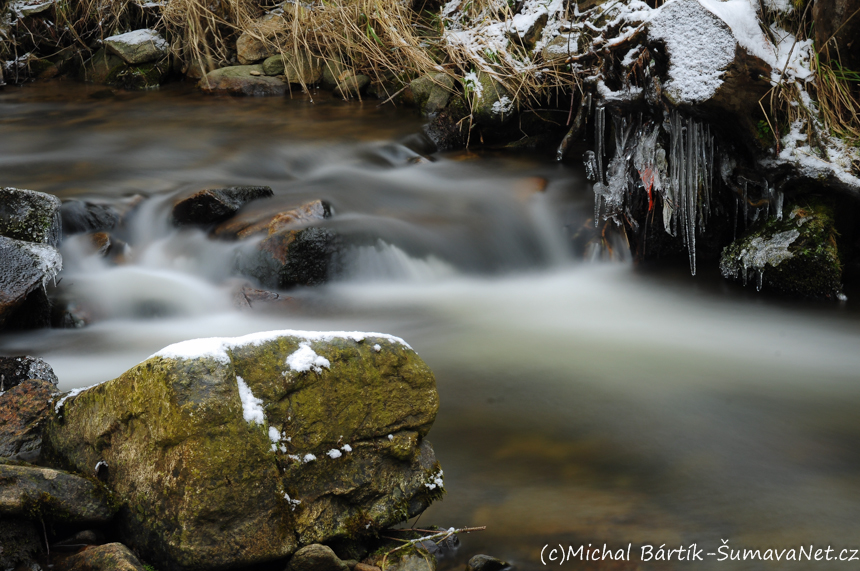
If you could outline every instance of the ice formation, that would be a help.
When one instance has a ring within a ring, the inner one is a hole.
[[[756,278],[757,290],[761,290],[763,283],[763,277],[766,266],[776,267],[786,260],[790,259],[794,256],[787,248],[800,236],[800,232],[795,229],[778,233],[767,239],[760,237],[753,238],[746,247],[741,251],[735,264],[721,264],[721,271],[724,277],[738,278],[738,272],[742,272],[743,285],[747,283],[749,272],[753,271]]]

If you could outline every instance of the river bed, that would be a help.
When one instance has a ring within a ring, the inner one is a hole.
[[[181,84],[150,93],[126,94],[70,82],[33,84],[0,92],[0,184],[75,198],[116,202],[138,193],[146,198],[121,236],[134,246],[127,265],[113,266],[81,254],[72,238],[62,246],[66,266],[60,286],[98,309],[99,318],[87,328],[8,334],[0,338],[0,353],[38,355],[53,365],[63,391],[111,379],[170,343],[194,337],[229,336],[274,329],[379,331],[404,337],[436,373],[442,408],[429,436],[444,470],[447,496],[421,516],[421,525],[488,526],[486,531],[463,537],[460,549],[443,560],[443,568],[460,568],[468,557],[481,551],[512,561],[520,569],[539,569],[541,550],[546,544],[627,546],[696,544],[714,553],[725,539],[732,548],[858,548],[860,533],[860,324],[850,288],[846,304],[816,304],[772,298],[724,281],[703,262],[698,276],[690,276],[685,263],[636,266],[618,252],[613,261],[586,259],[569,238],[593,213],[593,195],[577,161],[561,165],[542,155],[508,151],[433,153],[419,134],[422,122],[412,111],[377,107],[375,101],[343,103],[326,94],[269,99],[206,97]],[[322,197],[335,208],[329,226],[348,238],[343,273],[328,286],[289,291],[295,302],[278,311],[241,311],[232,304],[231,247],[194,230],[176,231],[167,221],[173,197],[203,187],[268,184],[283,204]],[[765,569],[794,567],[756,561],[724,562],[708,557],[695,568]],[[637,565],[580,562],[565,565],[575,569],[637,569]],[[851,564],[811,561],[796,568],[840,568]],[[686,568],[691,563],[659,563],[638,568]]]

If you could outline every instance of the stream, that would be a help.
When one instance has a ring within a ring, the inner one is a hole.
[[[280,329],[380,331],[403,337],[434,370],[442,406],[429,437],[444,470],[447,495],[420,517],[420,525],[488,527],[462,538],[460,549],[444,554],[441,569],[460,569],[470,556],[484,552],[510,561],[522,570],[539,569],[544,545],[632,546],[635,560],[641,543],[674,548],[694,543],[712,553],[727,539],[731,548],[860,548],[860,317],[850,288],[847,303],[809,303],[770,297],[722,280],[713,264],[700,261],[699,276],[690,276],[687,262],[637,265],[617,252],[612,262],[581,254],[569,239],[593,214],[593,194],[578,160],[558,165],[548,156],[506,150],[433,154],[420,134],[422,120],[409,110],[376,107],[376,101],[344,103],[321,91],[313,97],[247,99],[205,96],[182,84],[147,93],[117,94],[98,86],[53,81],[0,90],[0,184],[118,205],[137,193],[145,197],[132,221],[117,234],[132,246],[127,265],[112,265],[85,253],[74,236],[62,245],[65,267],[59,287],[94,309],[97,319],[88,328],[4,334],[0,339],[0,353],[38,355],[53,366],[63,391],[112,379],[170,343],[186,339]],[[274,310],[240,310],[233,305],[232,243],[212,242],[202,231],[172,228],[168,217],[174,197],[197,189],[230,185],[269,185],[283,205],[320,198],[331,203],[335,216],[326,224],[345,238],[343,272],[329,285],[288,291],[294,302]],[[568,562],[573,569],[841,569],[853,563],[728,561],[706,556],[704,563]]]

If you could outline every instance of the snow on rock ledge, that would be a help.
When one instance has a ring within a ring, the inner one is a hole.
[[[169,49],[168,43],[156,30],[146,29],[141,29],[123,34],[112,36],[105,39],[105,44],[110,51],[120,57],[129,65],[136,65],[155,61],[167,56]]]
[[[443,490],[426,488],[427,477],[440,471],[431,446],[424,439],[439,409],[434,374],[406,343],[395,337],[373,333],[277,331],[240,337],[189,341],[172,345],[113,380],[69,396],[48,423],[44,438],[46,450],[56,459],[85,472],[101,460],[110,466],[108,484],[131,509],[120,510],[119,532],[121,540],[163,569],[240,568],[288,556],[302,546],[360,532],[369,534],[425,509]],[[171,530],[182,528],[181,538]]]

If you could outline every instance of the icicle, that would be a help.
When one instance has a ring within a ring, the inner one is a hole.
[[[776,196],[776,220],[781,221],[783,217],[783,211],[784,195],[782,191],[777,191]]]
[[[599,227],[600,214],[603,197],[608,191],[604,183],[603,168],[604,145],[605,133],[605,108],[600,104],[595,111],[595,150],[597,169],[597,181],[594,185],[595,201],[595,212],[594,219],[595,227]]]

